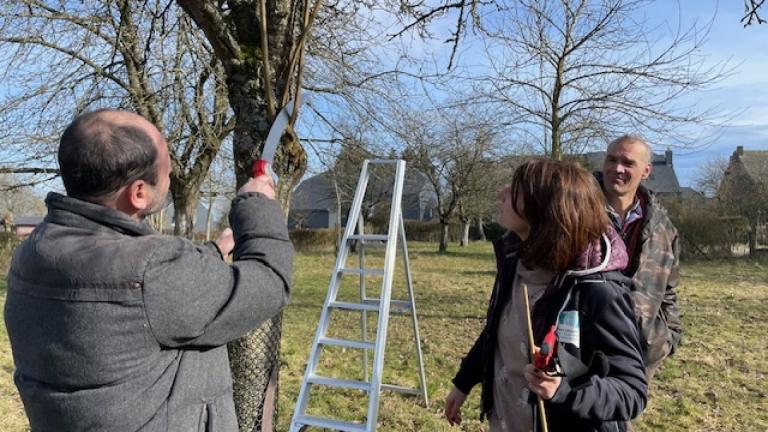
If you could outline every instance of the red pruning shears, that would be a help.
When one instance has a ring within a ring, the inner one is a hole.
[[[253,162],[252,169],[253,178],[264,175],[272,176],[273,172],[271,167],[277,147],[284,131],[290,119],[294,106],[294,101],[290,100],[280,111],[277,115],[269,131],[260,159]]]
[[[554,359],[556,355],[557,347],[556,325],[552,325],[543,340],[539,350],[534,356],[533,363],[536,368],[546,372],[550,372],[555,370],[555,364]]]

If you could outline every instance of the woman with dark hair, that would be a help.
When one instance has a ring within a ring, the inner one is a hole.
[[[630,280],[619,272],[627,265],[627,255],[622,242],[607,219],[603,195],[593,176],[577,164],[534,158],[523,164],[515,171],[511,185],[499,192],[500,224],[510,231],[494,243],[497,260],[497,275],[489,305],[485,327],[460,366],[445,404],[445,414],[451,425],[461,423],[460,408],[473,386],[482,382],[481,418],[488,416],[491,431],[539,431],[536,396],[543,398],[549,431],[624,431],[627,421],[641,414],[647,399],[647,388],[638,333],[630,293]],[[535,349],[547,340],[546,352],[553,354],[551,360],[536,368],[531,362],[527,331],[525,291],[531,308]]]

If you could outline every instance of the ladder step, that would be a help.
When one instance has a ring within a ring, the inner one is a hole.
[[[304,415],[294,418],[294,426],[300,425],[313,426],[347,432],[366,432],[366,425],[358,423],[348,422],[326,418]]]
[[[350,380],[338,379],[313,375],[308,378],[307,382],[312,384],[354,389],[369,392],[371,389],[371,385],[369,382]]]
[[[379,310],[378,302],[375,304],[365,304],[345,302],[334,301],[329,303],[329,307],[338,309],[351,310],[361,310],[378,312]]]
[[[376,241],[388,241],[388,235],[382,234],[365,234],[363,235],[351,235],[347,238],[350,240]]]
[[[343,268],[339,270],[342,273],[356,274],[363,275],[367,275],[384,276],[386,271],[375,269],[347,268]]]
[[[351,340],[335,338],[322,337],[319,341],[320,344],[360,349],[375,349],[375,345],[373,342],[369,342],[356,340]]]
[[[423,393],[419,389],[404,387],[395,385],[385,384],[381,384],[381,389],[384,390],[396,392],[420,396]]]
[[[379,165],[385,165],[396,164],[400,161],[393,159],[372,159],[368,161],[370,165],[376,164]]]
[[[404,300],[390,300],[390,307],[397,310],[398,312],[411,310],[412,307],[411,302]],[[379,306],[380,300],[375,298],[366,298],[363,300],[363,304],[375,306],[377,311]]]

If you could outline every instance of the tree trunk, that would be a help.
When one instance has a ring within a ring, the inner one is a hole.
[[[551,127],[552,125],[551,142],[551,151],[550,158],[554,160],[561,160],[562,158],[561,137],[560,124],[557,112],[556,111],[552,113]]]
[[[756,247],[757,227],[757,223],[754,222],[750,222],[749,227],[748,243],[749,249],[749,256],[752,258],[756,257]]]
[[[178,236],[182,236],[189,239],[193,239],[194,223],[194,212],[184,206],[184,208],[175,207],[174,212],[174,235]]]
[[[165,213],[166,211],[164,207],[158,212],[151,215],[147,218],[149,223],[152,227],[155,230],[159,233],[164,233],[165,225]]]
[[[484,233],[483,219],[482,215],[478,215],[477,220],[477,227],[481,241],[485,242],[487,239],[485,232]]]
[[[343,235],[341,228],[342,219],[341,216],[342,207],[341,204],[341,196],[339,188],[338,181],[335,171],[333,171],[333,181],[335,201],[336,213],[335,224],[334,228],[335,238],[335,249],[334,251],[336,255],[341,248],[341,244]]]
[[[556,76],[552,93],[551,108],[551,117],[550,121],[551,131],[551,159],[556,160],[561,160],[563,151],[561,142],[562,134],[562,127],[560,113],[560,105],[559,101],[561,93],[563,89],[563,79],[565,72],[565,58],[559,57],[557,64]]]
[[[460,247],[464,247],[469,245],[469,236],[470,222],[467,218],[467,220],[463,220],[461,221],[462,231],[462,237],[460,241]]]
[[[244,432],[260,431],[265,415],[273,418],[275,413],[263,413],[264,405],[274,406],[277,400],[267,401],[267,389],[274,370],[279,367],[282,312],[275,316],[241,338],[229,343],[228,348],[233,378],[233,394],[240,430]],[[227,77],[230,91],[230,100],[236,116],[236,123],[233,140],[237,186],[238,190],[251,176],[251,164],[260,154],[270,127],[263,96],[256,89],[261,88],[257,79],[251,80],[244,76]],[[281,201],[281,206],[285,209],[289,203]]]
[[[174,214],[174,235],[181,236],[191,239],[193,235],[194,227],[194,220],[197,204],[199,200],[199,190],[175,179],[172,179],[170,189],[173,198]]]
[[[213,207],[215,202],[216,196],[212,192],[208,199],[208,204],[206,220],[206,232],[205,237],[206,241],[211,241],[211,229],[212,225]]]
[[[234,399],[241,431],[260,431],[264,420],[275,420],[276,412],[262,413],[264,406],[276,407],[279,386],[274,381],[271,386],[275,391],[268,395],[266,390],[272,380],[276,380],[277,374],[273,373],[279,367],[282,312],[242,338],[228,344],[234,384]],[[260,154],[271,124],[267,118],[266,104],[263,97],[256,89],[260,88],[257,78],[251,80],[236,76],[227,80],[230,90],[230,98],[236,117],[236,126],[233,140],[237,185],[238,189],[251,177],[251,164]],[[289,210],[292,189],[304,174],[307,164],[306,155],[294,132],[284,134],[272,169],[278,175],[277,197],[286,216]]]
[[[262,155],[265,140],[272,122],[271,110],[278,111],[283,105],[282,96],[295,97],[296,80],[291,78],[295,72],[286,66],[291,60],[304,13],[302,3],[285,0],[268,1],[264,17],[255,1],[225,2],[177,0],[203,30],[224,67],[229,98],[236,122],[233,137],[236,179],[238,188],[247,182],[251,175],[251,164]],[[251,432],[274,422],[278,388],[276,380],[279,360],[281,313],[255,330],[228,345],[233,376],[233,390],[240,431]],[[307,167],[307,156],[295,132],[290,128],[283,133],[272,167],[279,180],[276,189],[277,197],[286,216],[289,209],[292,188],[299,182]],[[266,41],[260,31],[262,24],[266,27]],[[271,412],[261,412],[266,407],[272,407]],[[274,106],[268,106],[269,101],[274,101]],[[267,41],[268,56],[264,49]]]
[[[447,251],[447,246],[449,239],[449,225],[447,221],[441,220],[441,234],[439,244],[439,254],[444,255]]]

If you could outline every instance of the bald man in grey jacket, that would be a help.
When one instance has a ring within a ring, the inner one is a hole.
[[[278,312],[289,300],[293,251],[279,204],[275,200],[273,179],[263,176],[249,180],[233,201],[229,218],[232,231],[226,230],[216,242],[198,245],[179,237],[160,235],[151,229],[144,217],[163,208],[168,191],[171,165],[166,142],[152,123],[133,113],[104,110],[81,115],[67,128],[61,139],[58,157],[67,196],[51,192],[46,199],[48,213],[45,220],[15,252],[9,274],[5,318],[16,368],[14,378],[33,431],[238,431],[232,396],[232,384],[225,343],[241,336]],[[223,259],[233,252],[232,265]]]

